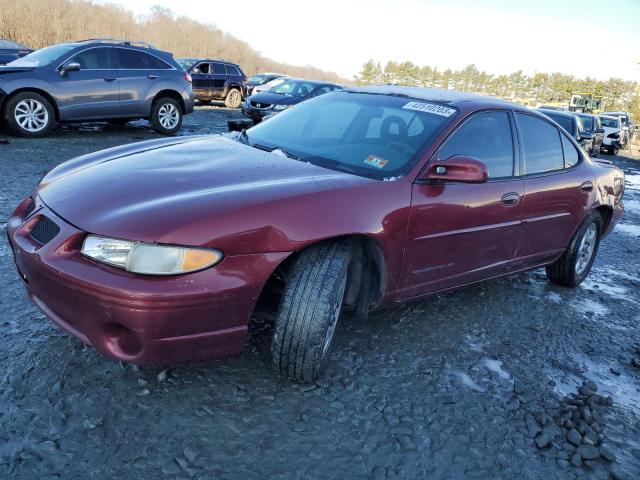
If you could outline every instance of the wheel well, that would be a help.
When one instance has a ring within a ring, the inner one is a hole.
[[[153,102],[154,105],[157,100],[162,98],[167,97],[171,98],[177,101],[180,106],[182,113],[184,114],[186,109],[185,107],[184,100],[180,94],[175,91],[171,90],[162,90],[155,95]]]
[[[301,250],[293,253],[288,257],[274,270],[264,286],[256,305],[256,313],[276,314],[285,287],[289,271],[295,264],[299,256],[307,249],[325,242],[348,242],[351,252],[351,261],[349,267],[349,274],[345,305],[358,315],[365,315],[371,307],[376,305],[380,301],[385,283],[384,275],[385,269],[385,264],[382,250],[376,241],[366,235],[350,235],[327,239],[308,245]]]
[[[608,230],[613,216],[613,209],[606,205],[601,205],[594,210],[599,212],[601,216],[603,221],[602,226],[602,230],[601,235],[605,234]]]
[[[60,120],[59,119],[59,111],[57,103],[53,97],[47,92],[43,90],[36,88],[26,87],[14,91],[9,94],[4,100],[3,105],[3,109],[7,107],[8,101],[16,95],[21,93],[28,92],[38,93],[47,99],[50,103],[53,109],[54,109],[56,121]]]

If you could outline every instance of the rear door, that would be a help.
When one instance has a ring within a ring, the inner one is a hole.
[[[120,88],[120,97],[121,113],[123,117],[150,116],[151,99],[157,90],[156,85],[169,78],[168,73],[176,69],[175,68],[152,54],[128,48],[118,47],[116,51],[117,57],[117,72]]]
[[[578,151],[565,132],[544,119],[525,113],[516,113],[518,130],[521,141],[521,152],[524,190],[523,209],[523,240],[512,264],[512,269],[520,269],[548,263],[563,252],[585,214],[589,196],[594,187],[592,183],[584,180],[584,173],[580,167],[583,153]]]
[[[522,181],[518,176],[517,161],[518,153],[514,143],[514,128],[512,114],[504,110],[492,110],[473,114],[447,138],[436,154],[437,159],[443,162],[455,155],[466,155],[480,159],[488,165],[489,179],[486,183],[475,184],[435,181],[418,182],[413,185],[411,209],[403,269],[403,297],[408,298],[499,275],[508,271],[508,263],[516,253],[521,234],[522,205],[520,200],[523,193]]]
[[[211,68],[210,85],[212,97],[217,99],[223,98],[226,94],[226,84],[228,76],[227,75],[226,68],[224,63],[216,62],[211,62]]]
[[[117,116],[119,112],[119,84],[112,60],[112,49],[108,47],[95,47],[79,52],[63,63],[74,62],[80,64],[80,70],[67,72],[63,75],[59,76],[56,82],[58,103],[61,120],[86,120],[107,118]]]

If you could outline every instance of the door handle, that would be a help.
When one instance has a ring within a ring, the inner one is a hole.
[[[106,77],[105,76],[104,81],[108,82],[112,82],[116,80],[116,78],[114,77]]]
[[[501,202],[503,206],[511,207],[516,206],[519,204],[520,200],[520,196],[518,193],[514,192],[509,192],[511,193],[504,194],[501,198]]]
[[[154,74],[150,74],[149,73],[148,78],[154,80],[152,79],[157,79],[158,77],[158,76]]]
[[[582,183],[580,187],[580,190],[584,192],[589,192],[593,190],[593,184],[591,181],[587,181],[583,183]]]

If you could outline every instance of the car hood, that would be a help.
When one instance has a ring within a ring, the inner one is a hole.
[[[277,202],[294,202],[298,198],[376,181],[330,170],[273,153],[262,151],[222,136],[208,136],[158,140],[119,147],[81,157],[56,167],[44,177],[38,188],[38,193],[43,202],[58,215],[81,230],[100,235],[151,242],[203,245],[215,237],[259,228],[270,206]]]
[[[11,73],[14,73],[27,72],[32,70],[36,67],[20,67],[4,66],[0,66],[0,75]]]
[[[265,104],[270,104],[289,105],[296,104],[302,101],[306,97],[299,97],[293,96],[274,93],[267,91],[265,92],[261,92],[250,96],[249,101]]]

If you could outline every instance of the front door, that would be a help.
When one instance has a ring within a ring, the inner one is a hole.
[[[495,110],[481,112],[471,116],[447,139],[435,155],[441,162],[455,155],[472,156],[482,161],[488,166],[489,178],[485,183],[473,184],[450,182],[417,183],[413,185],[411,210],[403,268],[403,298],[409,298],[499,275],[508,271],[508,263],[516,253],[522,234],[522,198],[524,191],[522,182],[517,175],[512,116],[508,111]]]
[[[190,74],[192,78],[192,87],[195,98],[199,100],[210,100],[212,96],[211,93],[211,85],[210,64],[207,62],[202,62],[197,65],[191,70]]]
[[[213,62],[211,64],[210,86],[211,90],[212,98],[221,99],[226,95],[227,80],[228,76],[226,70],[225,64],[217,62]]]
[[[100,119],[117,116],[119,111],[119,84],[116,71],[112,66],[111,55],[111,49],[107,47],[97,47],[82,51],[67,60],[64,64],[75,63],[80,64],[80,70],[65,72],[56,82],[58,103],[60,114],[60,119],[66,121]]]

